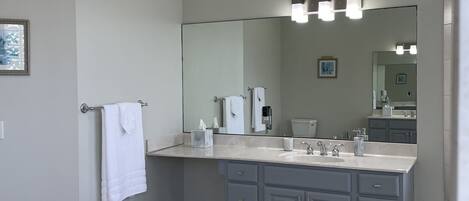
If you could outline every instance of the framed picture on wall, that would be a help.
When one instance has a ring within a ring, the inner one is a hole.
[[[29,62],[29,20],[5,19],[0,19],[0,75],[30,75]]]
[[[405,73],[400,73],[396,74],[396,79],[395,84],[398,85],[407,84],[408,80],[407,82],[408,75]]]
[[[338,59],[333,57],[327,56],[329,57],[322,57],[319,59],[318,60],[318,78],[337,78],[337,73]]]

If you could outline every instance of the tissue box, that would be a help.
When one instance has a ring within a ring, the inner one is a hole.
[[[213,130],[209,129],[205,130],[195,130],[191,132],[191,145],[192,147],[201,148],[205,148],[212,147],[213,145]]]

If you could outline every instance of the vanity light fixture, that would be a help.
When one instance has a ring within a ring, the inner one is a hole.
[[[318,4],[318,18],[322,20],[323,21],[334,21],[335,19],[334,7],[334,3],[333,0],[331,1],[319,1]]]
[[[300,0],[296,1],[294,0],[292,3],[291,11],[292,10],[291,16],[291,20],[296,22],[299,23],[307,23],[309,19],[308,18],[307,12],[307,8],[305,0]]]
[[[400,43],[396,45],[396,49],[395,51],[397,55],[402,55],[406,52],[408,52],[412,55],[416,55],[417,53],[417,45],[414,43]]]
[[[362,0],[347,0],[346,12],[346,16],[351,19],[362,19],[363,17],[362,4]]]
[[[344,12],[347,17],[352,20],[357,19],[363,19],[363,0],[292,0],[291,9],[291,20],[300,23],[306,23],[309,21],[308,16],[317,14],[319,19],[323,21],[329,22],[335,20],[335,13]],[[312,5],[311,7],[307,5]]]

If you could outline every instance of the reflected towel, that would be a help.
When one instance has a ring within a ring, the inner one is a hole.
[[[226,129],[227,134],[244,134],[244,100],[242,97],[238,96],[229,96],[231,97],[226,97],[223,106],[224,121]]]
[[[253,89],[252,94],[252,110],[251,108],[252,114],[251,121],[252,127],[255,133],[256,132],[265,131],[266,129],[266,125],[262,123],[262,109],[265,105],[265,89],[262,87],[257,87]]]

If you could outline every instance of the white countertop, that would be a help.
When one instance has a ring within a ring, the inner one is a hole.
[[[392,119],[409,120],[416,120],[416,116],[412,117],[408,116],[408,117],[403,116],[405,115],[397,115],[387,116],[375,115],[371,115],[373,116],[368,116],[369,119]]]
[[[356,157],[351,153],[341,153],[340,157],[345,161],[341,162],[325,162],[301,160],[301,158],[287,157],[283,157],[282,154],[289,153],[277,148],[255,148],[236,146],[215,145],[214,147],[208,148],[194,148],[184,145],[177,146],[153,152],[148,152],[148,156],[168,157],[187,158],[210,159],[232,160],[249,161],[273,163],[310,166],[319,167],[324,167],[348,169],[372,171],[403,173],[408,173],[412,168],[416,161],[416,157],[379,155],[366,155],[363,157]],[[299,155],[306,152],[303,150],[295,150],[292,152],[298,152]],[[316,151],[313,155],[320,155]]]

